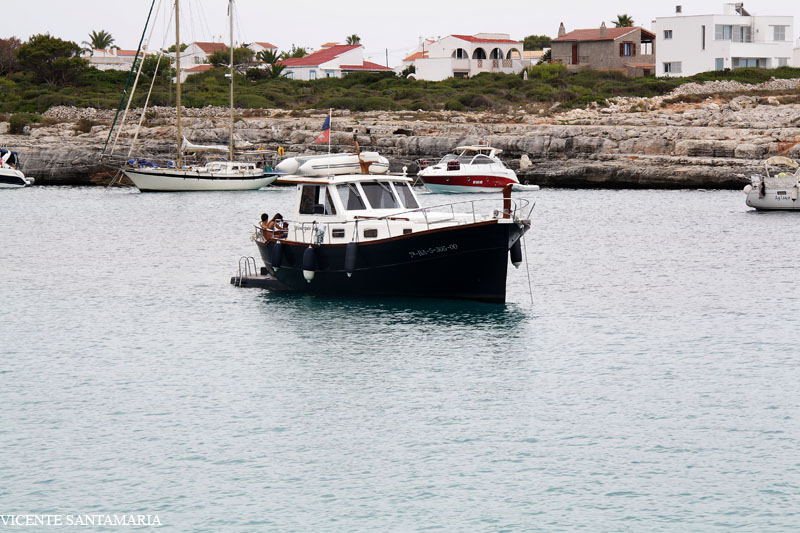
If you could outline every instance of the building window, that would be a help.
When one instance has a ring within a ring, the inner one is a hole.
[[[290,79],[294,79],[294,73],[293,71],[289,71],[286,75],[287,78]]]
[[[620,55],[628,57],[635,55],[635,50],[634,43],[630,42],[625,42],[620,44]]]
[[[715,70],[720,71],[724,70],[724,58],[716,58],[715,61]]]
[[[735,42],[747,43],[752,42],[752,28],[749,26],[734,26],[732,34],[732,41]]]
[[[472,55],[472,59],[486,59],[486,54],[485,50],[481,48],[477,48],[473,53]]]
[[[702,24],[701,29],[701,49],[705,51],[706,45],[706,26]]]
[[[467,59],[469,58],[467,52],[462,48],[458,48],[453,52],[452,57],[456,59]]]
[[[733,25],[715,25],[715,40],[732,40],[732,33]]]
[[[786,26],[781,26],[775,25],[777,26],[773,26],[774,34],[773,41],[786,41]]]
[[[784,58],[786,57],[782,58],[777,58],[779,67],[784,66],[788,66],[789,58]]]
[[[311,70],[309,74],[309,78],[310,80],[314,80],[317,79],[317,71],[315,70]]]
[[[665,62],[663,65],[665,74],[681,74],[681,62]]]
[[[664,33],[664,39],[667,40],[668,40],[673,38],[673,30],[664,30],[663,35]]]
[[[653,43],[644,41],[640,43],[640,53],[643,55],[652,55],[653,51]]]
[[[738,58],[734,57],[736,58],[732,58],[732,68],[748,68],[746,67],[755,68],[766,68],[766,58]]]

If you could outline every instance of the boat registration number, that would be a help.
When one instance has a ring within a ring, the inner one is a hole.
[[[458,249],[458,245],[454,243],[451,244],[438,246],[409,252],[410,258],[425,257],[432,255],[456,250]]]

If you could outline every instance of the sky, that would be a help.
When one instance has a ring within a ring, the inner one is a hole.
[[[683,15],[722,13],[722,0],[652,0],[648,1],[574,0],[565,3],[536,0],[507,0],[499,4],[487,1],[461,0],[370,0],[282,2],[263,0],[235,0],[235,42],[267,41],[286,51],[293,46],[317,48],[324,42],[345,42],[347,35],[357,34],[365,48],[365,59],[385,65],[387,56],[393,68],[409,53],[415,49],[421,37],[434,38],[451,34],[506,33],[517,39],[534,34],[556,37],[559,23],[563,22],[567,30],[598,27],[604,20],[609,27],[618,14],[629,14],[637,25],[650,28],[654,17],[674,15],[676,5],[683,5]],[[91,30],[105,30],[113,36],[117,45],[124,49],[136,49],[152,0],[0,0],[5,23],[0,26],[0,39],[14,36],[24,41],[35,34],[48,32],[54,36],[80,43],[87,40]],[[180,0],[182,42],[203,41],[228,41],[227,0]],[[800,15],[800,0],[762,0],[743,3],[745,9],[754,15],[782,15],[795,17],[795,46]],[[162,7],[155,20],[150,49],[161,47],[166,33],[165,5],[172,6],[174,0],[155,0]],[[170,29],[166,47],[174,43],[174,29]]]

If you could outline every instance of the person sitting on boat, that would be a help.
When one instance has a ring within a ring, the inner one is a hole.
[[[260,226],[262,235],[265,240],[269,241],[272,236],[272,232],[269,226],[270,222],[269,221],[269,217],[267,213],[262,213],[260,218],[261,220]]]
[[[280,213],[276,213],[272,219],[268,222],[267,227],[271,234],[273,238],[281,239],[286,237],[288,233],[282,216]]]

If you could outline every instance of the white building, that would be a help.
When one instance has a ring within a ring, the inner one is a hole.
[[[796,67],[800,67],[800,39],[798,39],[797,44],[798,45],[794,48],[793,61],[793,66]]]
[[[117,70],[126,71],[130,70],[136,55],[136,50],[108,49],[110,50],[100,49],[96,49],[91,52],[86,52],[82,57],[88,61],[89,65],[100,70]],[[140,55],[153,55],[152,52],[140,52]]]
[[[744,8],[742,3],[723,4],[723,15],[683,15],[681,6],[677,6],[675,16],[659,17],[652,23],[658,44],[656,51],[656,76],[690,76],[701,72],[748,67],[773,68],[792,64],[793,16],[751,16]]]
[[[254,58],[260,52],[265,50],[272,51],[278,53],[278,48],[274,45],[268,42],[252,42],[248,46],[254,53]]]
[[[353,45],[342,45],[327,43],[320,50],[300,58],[288,58],[279,62],[285,66],[284,75],[290,79],[305,80],[311,80],[328,77],[341,77],[352,72],[360,71],[381,72],[392,72],[389,67],[363,60],[363,46],[359,44]]]
[[[211,54],[217,51],[226,51],[228,48],[225,43],[207,42],[192,42],[181,54],[181,65],[182,69],[190,68],[194,66],[207,63]]]
[[[510,39],[510,34],[494,33],[481,33],[474,35],[450,35],[438,40],[423,40],[412,54],[405,58],[398,70],[402,70],[412,64],[415,68],[414,78],[423,80],[439,81],[452,77],[470,77],[482,72],[518,73],[531,64],[529,60],[523,60],[523,42]]]

